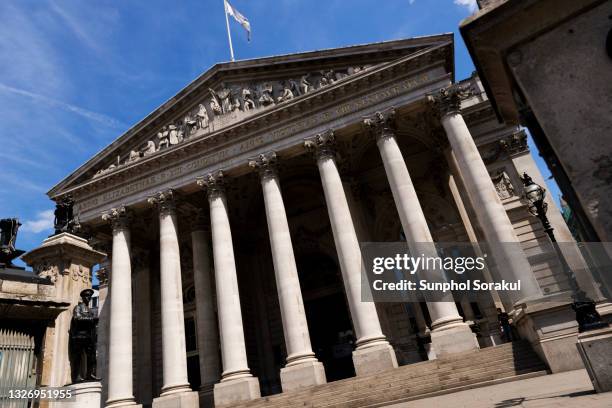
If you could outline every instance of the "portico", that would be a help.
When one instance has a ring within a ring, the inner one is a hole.
[[[520,134],[517,128],[480,129],[484,117],[491,121],[477,78],[453,84],[452,36],[445,35],[217,65],[53,189],[52,197],[73,196],[81,221],[98,240],[110,242],[110,334],[106,343],[109,365],[105,377],[108,408],[152,402],[153,406],[222,406],[270,394],[292,391],[343,378],[383,372],[424,358],[476,350],[496,343],[495,295],[485,304],[461,306],[451,295],[444,301],[410,306],[362,302],[360,241],[404,241],[411,250],[434,254],[436,241],[468,242],[479,233],[489,241],[521,243],[501,196],[467,122],[488,137],[486,146]],[[501,274],[522,280],[520,296],[504,305],[509,309],[543,295],[525,252],[510,252],[519,245],[491,248]],[[131,293],[140,289],[132,271],[136,252],[151,254],[144,258],[151,285],[139,307],[149,308],[150,333],[139,333],[138,311]],[[143,334],[150,339],[150,356],[132,354],[132,342]],[[477,337],[472,326],[476,309],[486,329]],[[152,362],[151,373],[132,369],[148,357]],[[477,105],[480,118],[463,118],[462,113]],[[138,389],[148,381],[153,389]],[[474,202],[464,202],[465,191]],[[546,278],[556,279],[552,269]]]

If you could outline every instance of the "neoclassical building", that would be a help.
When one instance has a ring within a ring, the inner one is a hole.
[[[519,175],[527,171],[540,185],[545,183],[530,154],[524,131],[498,123],[477,76],[457,82],[454,75],[453,35],[446,34],[328,50],[216,64],[53,188],[48,195],[57,202],[71,197],[80,222],[96,248],[109,256],[99,269],[100,289],[99,367],[104,381],[104,406],[213,406],[225,406],[267,395],[285,393],[346,378],[370,375],[429,359],[500,345],[496,306],[512,312],[516,326],[552,372],[576,368],[581,364],[575,348],[576,324],[568,304],[568,284],[553,254],[542,245],[547,239],[538,220],[530,215],[521,199],[522,187]],[[426,242],[505,242],[523,246],[518,256],[501,246],[492,253],[499,271],[522,281],[521,292],[509,300],[493,292],[488,302],[362,303],[360,242],[394,242],[402,240],[410,244]],[[549,198],[549,216],[560,241],[573,241],[554,202]],[[579,284],[601,290],[584,269],[581,253],[569,251],[568,262],[579,270]],[[543,296],[558,296],[558,302],[539,302]]]

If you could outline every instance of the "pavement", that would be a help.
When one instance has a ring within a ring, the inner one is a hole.
[[[459,408],[463,407],[476,408],[504,408],[519,407],[536,408],[549,407],[612,408],[612,392],[596,394],[587,373],[584,369],[493,385],[402,403],[390,405],[385,408]]]

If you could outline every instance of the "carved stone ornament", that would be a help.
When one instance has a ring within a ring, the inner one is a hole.
[[[146,157],[186,141],[193,137],[200,136],[225,126],[231,122],[240,120],[255,113],[268,108],[291,100],[335,83],[345,78],[367,70],[372,65],[365,65],[339,69],[305,73],[294,77],[273,81],[265,81],[254,83],[249,82],[235,83],[230,85],[223,83],[215,89],[209,88],[208,94],[183,116],[163,125],[157,131],[150,135],[144,143],[119,156],[104,168],[97,171],[92,178],[96,178],[112,172],[122,166],[133,163]]]
[[[507,154],[511,155],[519,153],[528,151],[527,136],[523,130],[519,132],[500,140],[499,143],[501,147]]]
[[[103,220],[110,223],[113,229],[122,229],[127,228],[130,220],[129,212],[125,206],[120,206],[122,207],[113,208],[108,211],[103,213],[102,218]]]
[[[208,194],[209,198],[212,198],[220,195],[224,195],[225,191],[225,185],[224,174],[222,170],[218,170],[218,171],[210,173],[204,176],[197,178],[196,183],[201,187],[206,189]]]
[[[261,154],[256,157],[249,159],[248,165],[255,169],[259,170],[261,178],[263,179],[271,177],[275,177],[277,174],[277,156],[275,152],[271,151],[266,153]]]
[[[160,214],[166,214],[173,213],[176,209],[176,193],[171,189],[166,190],[158,192],[153,196],[149,197],[147,200],[150,205],[154,205],[158,207]]]
[[[58,267],[47,262],[42,262],[44,263],[39,264],[34,267],[34,270],[37,275],[42,278],[49,278],[52,283],[54,283],[58,280],[59,272]]]
[[[377,138],[381,138],[393,136],[395,132],[395,109],[391,108],[383,112],[376,112],[374,115],[364,118],[363,123],[364,127],[372,134]]]
[[[439,113],[441,117],[451,114],[460,112],[461,106],[461,101],[471,96],[472,92],[468,86],[457,84],[441,89],[437,92],[430,95],[429,98],[434,107]]]
[[[493,175],[492,176],[492,180],[496,189],[498,195],[501,200],[506,199],[516,195],[514,187],[507,173],[503,170],[500,170]]]
[[[89,271],[81,265],[72,265],[70,273],[72,280],[76,282],[80,281],[84,283],[89,283],[90,281]]]
[[[335,157],[335,138],[333,130],[330,129],[322,133],[318,134],[313,137],[308,138],[304,139],[304,145],[307,150],[315,153],[318,160],[327,157]]]

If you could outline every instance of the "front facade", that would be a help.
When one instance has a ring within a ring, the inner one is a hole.
[[[568,285],[553,254],[545,251],[546,234],[521,201],[523,171],[545,184],[527,148],[526,136],[520,129],[499,124],[476,75],[455,84],[452,34],[427,37],[216,65],[52,189],[49,194],[56,202],[71,197],[81,224],[97,247],[109,255],[100,268],[99,372],[103,378],[105,406],[178,404],[185,406],[219,406],[350,377],[370,374],[415,362],[500,344],[496,307],[515,312],[545,296],[559,296],[557,314],[566,315]],[[523,281],[522,292],[511,300],[492,292],[487,303],[445,302],[422,304],[361,302],[360,242],[393,242],[402,240],[408,243],[489,241],[519,243],[524,249],[517,257],[501,248],[492,253],[503,273]],[[577,353],[564,341],[577,333],[571,316],[547,332],[547,347],[561,340],[566,365],[579,364]],[[578,251],[569,251],[567,261],[580,272],[577,280],[592,292],[598,290]],[[553,201],[549,200],[551,222],[564,242],[573,239]],[[537,352],[548,359],[539,337],[528,336]]]

